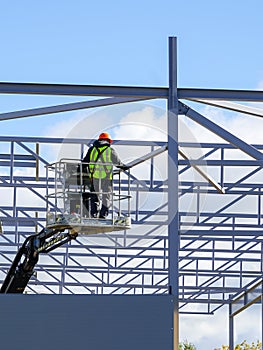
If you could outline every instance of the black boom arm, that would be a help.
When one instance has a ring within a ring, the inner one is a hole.
[[[62,233],[65,230],[51,229],[44,228],[40,233],[27,237],[23,244],[18,251],[16,256],[8,272],[1,288],[0,293],[23,293],[30,279],[34,272],[34,268],[38,261],[40,253],[47,253],[53,250],[71,240],[77,238],[77,233],[70,231],[66,233]]]

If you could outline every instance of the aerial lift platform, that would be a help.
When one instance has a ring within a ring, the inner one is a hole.
[[[76,239],[80,235],[91,235],[116,231],[123,231],[131,228],[130,205],[131,198],[130,189],[130,169],[166,151],[168,146],[163,146],[127,164],[126,170],[116,168],[112,170],[113,185],[110,193],[111,205],[109,216],[105,219],[95,218],[91,217],[89,209],[89,204],[91,192],[89,184],[90,179],[88,174],[83,170],[85,164],[79,160],[71,159],[62,159],[59,161],[48,165],[47,168],[49,182],[47,188],[47,208],[46,227],[42,229],[39,233],[28,236],[18,251],[0,290],[0,293],[23,293],[30,279],[34,272],[34,268],[38,261],[40,253],[48,253],[72,240]],[[127,179],[125,189],[121,188],[121,180],[124,175]],[[103,194],[100,189],[97,194],[101,200]]]
[[[108,174],[114,181],[114,185],[110,193],[103,193],[100,185],[97,193],[91,190],[91,178],[89,173],[85,171],[88,164],[72,159],[63,159],[58,162],[48,165],[48,171],[54,174],[49,178],[54,178],[54,185],[49,186],[53,191],[47,195],[47,228],[57,230],[68,229],[74,232],[87,235],[99,233],[117,231],[131,228],[130,209],[130,178],[128,168],[126,171],[128,180],[126,192],[121,191],[121,169],[113,170],[112,174]],[[107,218],[96,218],[92,217],[90,212],[91,202],[91,196],[95,194],[99,197],[107,195],[110,200],[111,206],[111,210]],[[111,164],[104,163],[104,168],[108,165],[112,167]]]
[[[5,279],[1,288],[0,293],[23,293],[30,279],[34,272],[34,268],[38,261],[40,253],[48,253],[81,235],[91,235],[115,231],[125,230],[131,228],[130,209],[130,191],[129,170],[125,171],[128,179],[128,183],[125,194],[121,193],[120,185],[123,171],[120,169],[114,170],[112,174],[113,180],[112,192],[108,193],[111,203],[109,218],[103,219],[91,217],[89,209],[89,203],[91,194],[91,190],[89,184],[90,178],[88,173],[81,172],[84,164],[78,160],[63,159],[58,162],[47,165],[49,183],[47,187],[51,192],[47,194],[47,208],[46,227],[39,233],[28,236],[19,250]],[[100,199],[105,194],[99,189],[97,195]]]

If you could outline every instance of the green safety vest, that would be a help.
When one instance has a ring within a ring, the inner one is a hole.
[[[90,161],[89,168],[91,175],[91,177],[96,178],[100,178],[102,179],[107,177],[111,179],[112,179],[112,172],[113,166],[109,164],[112,164],[111,153],[111,148],[108,146],[104,146],[99,148],[94,147],[91,151],[90,158],[89,163]]]

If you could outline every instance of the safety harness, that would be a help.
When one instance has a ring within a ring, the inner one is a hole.
[[[90,158],[90,164],[88,165],[91,178],[102,178],[100,179],[106,178],[108,174],[110,174],[110,178],[112,178],[112,165],[109,164],[112,163],[111,158],[111,150],[109,145],[98,148],[94,146],[92,150],[91,149]]]

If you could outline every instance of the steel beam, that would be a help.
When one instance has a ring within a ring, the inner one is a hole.
[[[189,160],[189,159],[183,150],[179,148],[178,151],[181,156],[190,162],[188,164],[192,167],[216,189],[219,193],[224,194],[225,192],[224,188],[219,185],[213,178],[199,167],[197,166],[196,162],[197,162],[198,164],[198,159],[195,163],[195,161]],[[205,165],[205,160],[204,163]]]
[[[253,158],[259,160],[263,160],[263,154],[255,148],[229,132],[213,122],[202,115],[191,108],[179,102],[180,110],[181,113],[184,114],[194,121],[206,128],[231,144]]]
[[[215,100],[234,101],[259,102],[263,102],[263,90],[236,90],[214,89],[203,89],[193,88],[188,89],[178,88],[178,99],[210,99]]]
[[[253,107],[240,104],[232,102],[226,101],[209,100],[205,99],[188,99],[190,100],[208,105],[225,109],[250,115],[254,116],[263,117],[263,109]]]
[[[168,258],[169,264],[168,277],[170,293],[174,299],[174,328],[173,333],[174,337],[173,342],[173,350],[177,350],[179,342],[179,268],[178,263],[180,242],[179,239],[179,214],[178,189],[179,185],[178,162],[178,110],[177,87],[177,41],[176,37],[169,37],[169,86],[168,109],[168,189],[169,187],[168,196]]]
[[[79,96],[104,96],[127,97],[150,98],[162,98],[167,99],[169,95],[169,88],[165,87],[152,87],[130,86],[112,86],[92,85],[52,84],[30,83],[0,82],[0,94],[25,94],[56,95]],[[226,100],[239,101],[263,102],[263,91],[253,90],[228,90],[222,89],[178,88],[178,99],[191,99],[193,98],[202,99]]]
[[[20,94],[53,95],[83,96],[104,96],[127,97],[152,98],[168,98],[168,88],[160,87],[147,87],[125,86],[111,86],[89,85],[81,85],[59,84],[19,83],[8,82],[0,82],[0,94]]]
[[[45,107],[16,111],[12,112],[2,113],[0,115],[0,121],[5,120],[21,118],[27,117],[38,116],[42,116],[42,115],[58,113],[71,111],[91,108],[102,107],[106,106],[119,104],[139,101],[143,99],[137,98],[127,98],[110,98],[88,101],[72,103]]]
[[[127,164],[128,167],[131,168],[140,164],[160,154],[161,154],[167,150],[167,146],[163,146],[143,156],[128,163]]]

